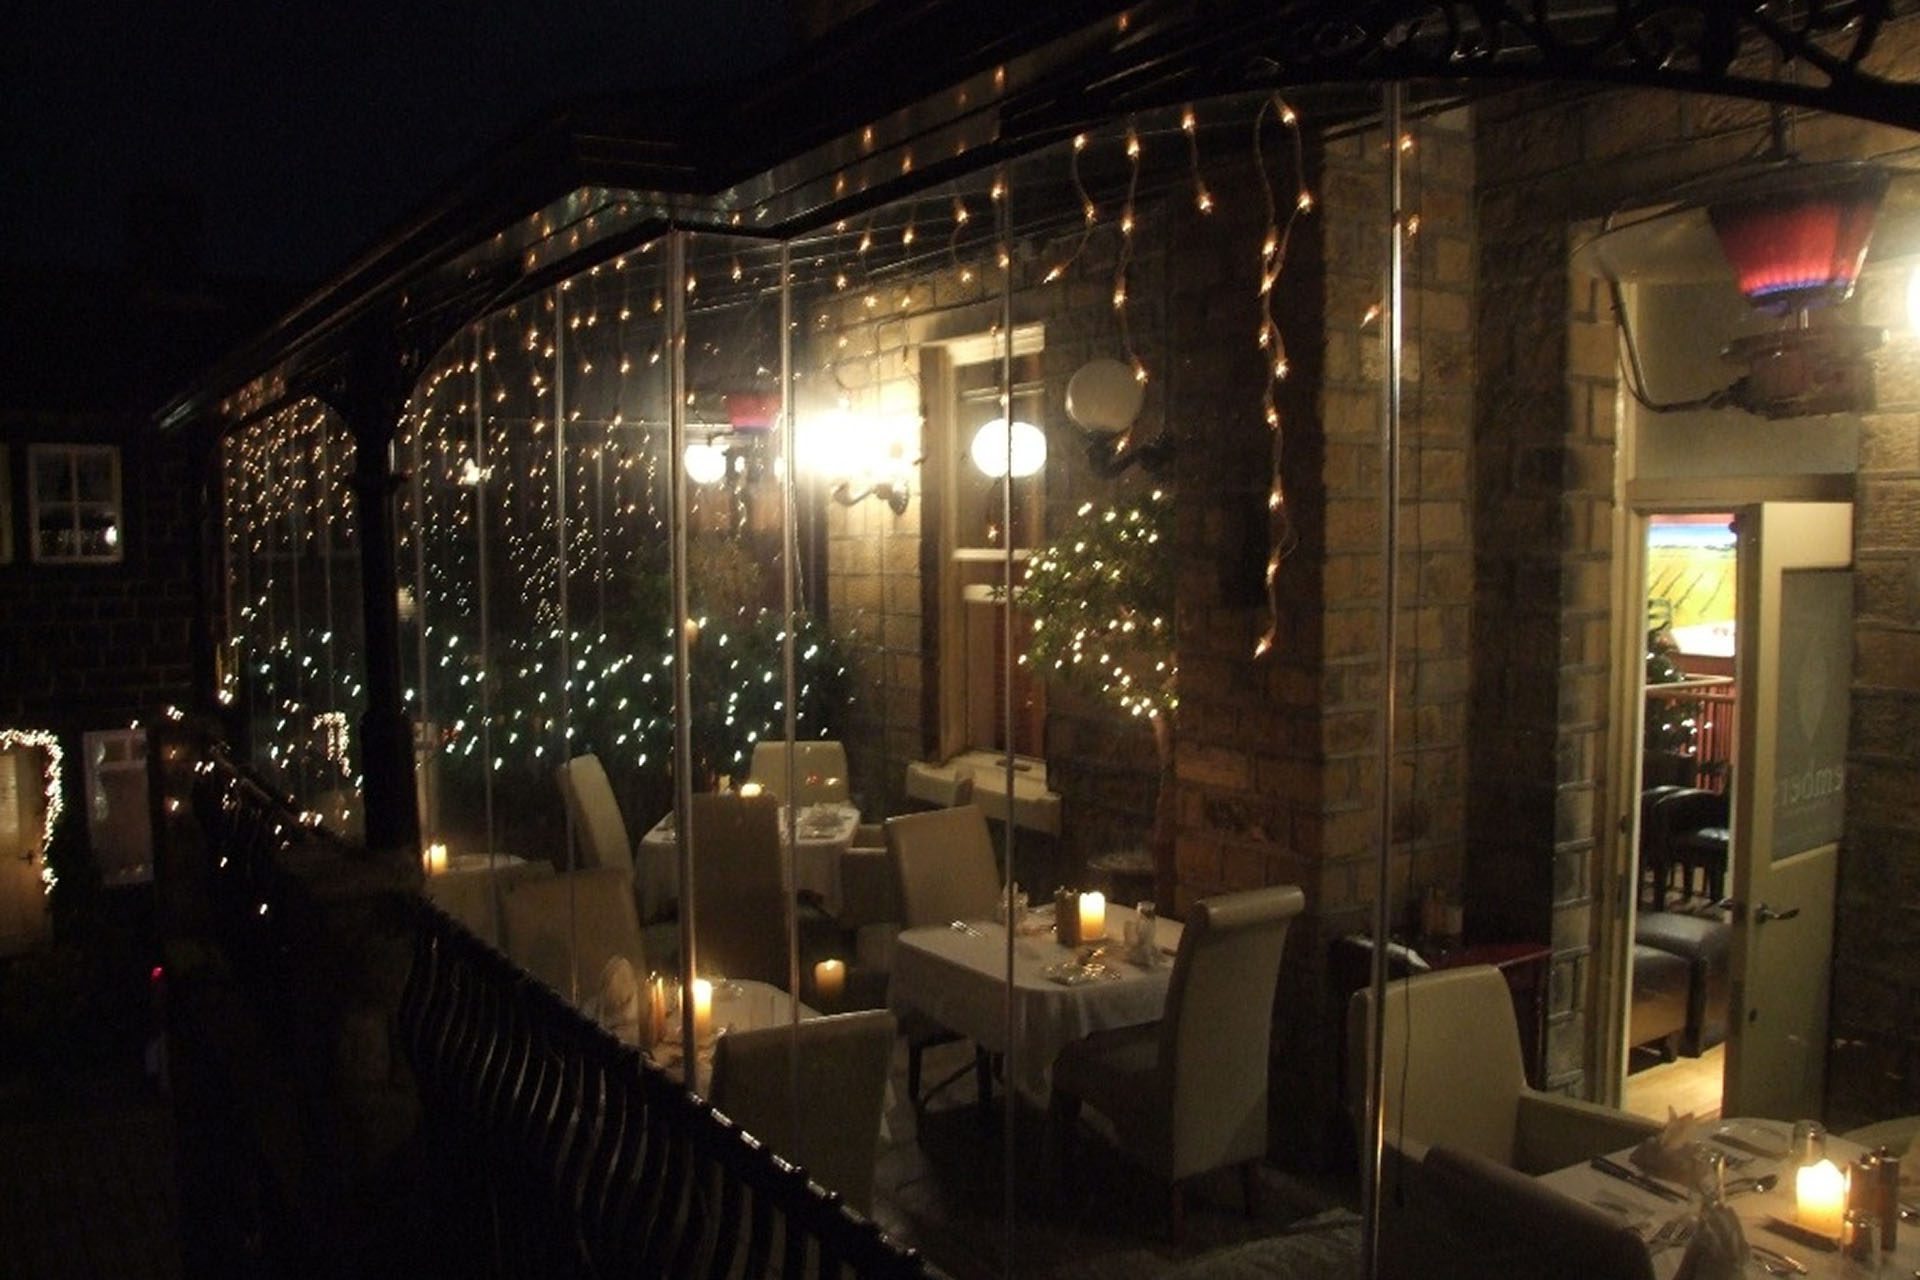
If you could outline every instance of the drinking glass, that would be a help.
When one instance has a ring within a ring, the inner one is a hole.
[[[1794,1123],[1789,1150],[1789,1163],[1794,1166],[1812,1165],[1826,1158],[1826,1132],[1822,1123],[1811,1120],[1801,1120]]]
[[[1138,949],[1139,958],[1143,964],[1150,967],[1158,963],[1159,953],[1157,945],[1157,907],[1153,900],[1140,900],[1136,904],[1141,939]]]

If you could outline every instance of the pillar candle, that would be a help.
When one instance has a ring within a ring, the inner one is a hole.
[[[814,969],[814,979],[816,998],[824,1004],[836,1004],[842,999],[846,974],[845,962],[838,959],[829,959],[818,962]]]
[[[427,845],[422,855],[424,869],[428,875],[444,874],[447,870],[449,863],[449,851],[446,843],[436,841]]]
[[[1822,1235],[1837,1238],[1841,1233],[1844,1217],[1846,1194],[1845,1178],[1840,1169],[1830,1160],[1823,1159],[1814,1164],[1803,1166],[1797,1170],[1795,1183],[1796,1211],[1799,1224]]]
[[[712,1021],[713,985],[711,980],[696,978],[691,984],[696,1039],[704,1039],[709,1033]]]
[[[1081,894],[1079,900],[1079,936],[1081,943],[1097,941],[1106,936],[1106,902],[1103,893],[1095,891]]]

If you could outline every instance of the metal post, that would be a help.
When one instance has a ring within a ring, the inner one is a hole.
[[[686,312],[686,232],[675,229],[667,237],[666,337],[670,491],[669,512],[673,619],[676,811],[675,836],[679,873],[679,909],[681,962],[684,1087],[696,1093],[700,1087],[692,985],[696,972],[695,926],[697,909],[691,839],[693,787],[690,669],[691,644],[687,629],[688,577],[687,479],[683,460],[688,431],[685,398]]]
[[[797,439],[793,411],[791,345],[791,243],[782,241],[779,255],[780,393],[781,401],[782,505],[783,676],[784,736],[788,746],[783,790],[787,825],[784,866],[784,905],[787,930],[791,1024],[798,1028],[801,982],[796,898],[798,789],[797,734],[796,583],[798,534],[795,496]],[[793,1115],[799,1115],[798,1056],[797,1051],[790,1054]]]
[[[1008,1086],[1004,1091],[1003,1158],[1003,1207],[1006,1239],[1003,1274],[1011,1277],[1016,1271],[1016,1178],[1018,1169],[1017,1132],[1018,1111],[1011,1082],[1015,1077],[1016,1031],[1013,999],[1017,922],[1013,909],[1014,864],[1016,841],[1014,790],[1016,767],[1014,729],[1015,558],[1013,511],[1012,439],[1013,267],[1009,253],[1002,271],[1000,307],[1000,406],[1005,435],[1006,454],[1001,479],[1004,587],[1002,616],[1003,666],[1002,715],[1005,738],[1004,769],[1006,800],[1003,828],[1005,833],[1005,872],[1003,878],[1006,981],[1003,1012]],[[1009,241],[1011,192],[1003,180],[1001,197],[996,206],[996,242],[1004,247]]]
[[[355,440],[354,486],[359,516],[362,607],[367,705],[359,728],[366,842],[375,851],[406,849],[417,854],[419,835],[411,723],[404,707],[397,594],[395,494],[403,480],[393,468],[393,444],[398,418],[409,388],[405,365],[384,339],[364,333],[354,352],[351,389],[335,407],[347,421]]]
[[[1383,88],[1383,130],[1388,156],[1388,257],[1383,295],[1382,336],[1385,381],[1379,442],[1380,460],[1382,599],[1379,639],[1383,692],[1379,754],[1381,788],[1370,982],[1371,1006],[1367,1051],[1366,1140],[1363,1146],[1363,1274],[1380,1275],[1380,1243],[1385,1146],[1385,1084],[1384,1039],[1388,939],[1391,917],[1391,858],[1394,812],[1393,766],[1396,751],[1399,513],[1399,453],[1403,359],[1404,181],[1401,139],[1404,89],[1397,81]]]

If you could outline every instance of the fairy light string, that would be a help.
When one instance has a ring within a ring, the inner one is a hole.
[[[1290,365],[1276,311],[1277,286],[1285,268],[1292,236],[1298,221],[1314,209],[1314,198],[1307,184],[1303,145],[1297,112],[1279,95],[1272,95],[1256,112],[1253,125],[1253,156],[1266,212],[1266,225],[1259,249],[1258,286],[1259,323],[1256,341],[1264,362],[1262,413],[1271,435],[1271,476],[1267,502],[1269,521],[1269,552],[1263,573],[1268,622],[1251,655],[1258,660],[1273,651],[1280,628],[1280,568],[1297,543],[1283,472],[1284,432],[1277,388],[1289,375]],[[1293,189],[1290,200],[1278,195],[1267,165],[1263,135],[1269,116],[1286,135],[1292,163]]]
[[[47,855],[65,807],[65,753],[57,734],[49,730],[0,728],[0,753],[24,749],[44,752],[46,760],[42,770],[44,804],[43,808],[39,873],[44,893],[51,894],[58,882],[58,876]]]

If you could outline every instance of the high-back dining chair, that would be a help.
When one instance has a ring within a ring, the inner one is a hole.
[[[694,795],[690,833],[695,889],[692,912],[697,964],[701,973],[763,981],[785,990],[790,983],[778,800],[771,796],[743,797],[735,793]]]
[[[881,1121],[896,1024],[894,1017],[882,1010],[805,1019],[796,1025],[726,1033],[716,1041],[709,1101],[778,1155],[805,1168],[811,1178],[863,1213],[870,1207]]]
[[[969,803],[951,808],[894,816],[885,821],[886,842],[895,869],[905,927],[992,918],[1000,893],[1000,876],[992,839],[982,809]]]
[[[1506,1280],[1558,1280],[1575,1275],[1585,1280],[1653,1280],[1654,1270],[1647,1246],[1625,1221],[1564,1194],[1535,1179],[1473,1153],[1435,1145],[1421,1161],[1405,1204],[1390,1204],[1384,1207],[1382,1275],[1452,1278],[1499,1276]],[[1405,1212],[1409,1220],[1403,1228],[1392,1219]]]
[[[788,787],[788,760],[791,755],[795,776],[795,803],[802,806],[819,803],[846,803],[849,797],[848,760],[843,744],[832,739],[795,742],[763,740],[755,744],[749,771],[749,780],[760,785],[766,793],[784,798]]]
[[[604,767],[595,754],[588,753],[564,762],[556,769],[556,778],[566,804],[582,866],[622,868],[631,878],[633,853],[626,826]]]
[[[645,972],[644,945],[632,896],[630,875],[621,869],[599,867],[563,874],[516,880],[506,892],[502,904],[503,950],[525,971],[572,999],[576,973],[581,994],[596,989],[609,958],[624,956]]]
[[[983,812],[973,804],[895,816],[885,821],[887,847],[899,893],[902,923],[906,928],[992,918],[1000,893],[1000,877],[993,844]],[[923,1096],[920,1089],[924,1050],[961,1038],[917,1010],[902,1016],[902,1029],[908,1043],[908,1095],[916,1109],[960,1075],[949,1076]],[[976,1048],[974,1067],[980,1106],[985,1107],[991,1095],[992,1065],[986,1051]]]
[[[1659,1128],[1651,1121],[1599,1105],[1534,1090],[1526,1084],[1510,990],[1497,968],[1483,965],[1436,971],[1387,984],[1384,1037],[1385,1078],[1393,1083],[1385,1098],[1385,1135],[1401,1155],[1418,1160],[1433,1146],[1447,1146],[1529,1174],[1539,1174],[1636,1143]],[[1354,992],[1348,1010],[1348,1094],[1359,1139],[1363,1144],[1368,1030],[1373,1005],[1370,988]]]
[[[1192,908],[1176,955],[1163,1017],[1158,1023],[1098,1032],[1063,1049],[1052,1068],[1052,1111],[1067,1133],[1083,1102],[1113,1121],[1124,1153],[1170,1183],[1171,1224],[1176,1239],[1183,1228],[1182,1182],[1188,1177],[1227,1165],[1239,1165],[1251,1215],[1257,1165],[1267,1149],[1268,1064],[1274,995],[1289,925],[1304,907],[1304,894],[1298,886],[1277,886],[1203,899]]]

